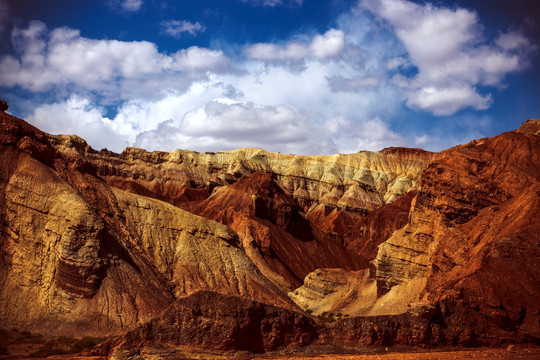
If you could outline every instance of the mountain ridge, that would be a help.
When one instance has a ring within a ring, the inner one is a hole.
[[[243,313],[278,314],[255,323],[232,312],[220,320],[230,336],[227,349],[244,349],[243,331],[235,332],[237,326],[258,329],[258,351],[317,343],[352,344],[471,345],[540,340],[540,304],[535,294],[540,293],[540,137],[540,120],[528,120],[516,131],[473,141],[434,154],[417,149],[395,148],[346,155],[298,156],[247,149],[216,153],[202,153],[180,150],[167,153],[128,148],[120,154],[94,150],[78,136],[51,135],[5,113],[0,113],[0,306],[0,318],[5,326],[52,334],[111,335],[132,334],[102,348],[113,356],[161,343],[158,334],[147,329],[152,323],[165,329],[176,320],[189,330],[172,340],[202,347],[195,325],[221,317],[211,306],[200,308],[196,305],[203,297],[212,304],[222,300]],[[220,333],[210,329],[207,347],[220,349]],[[291,332],[279,324],[294,318],[304,324]],[[193,314],[188,317],[177,314],[180,308]]]

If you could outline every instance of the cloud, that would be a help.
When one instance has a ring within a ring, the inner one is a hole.
[[[475,40],[482,34],[477,15],[467,10],[416,4],[402,0],[361,1],[359,9],[341,16],[332,27],[321,33],[305,32],[274,42],[251,44],[229,48],[227,57],[222,50],[195,46],[168,52],[160,51],[155,43],[144,41],[124,41],[83,37],[79,30],[67,28],[50,29],[38,20],[16,28],[12,31],[13,54],[0,56],[0,70],[5,88],[18,87],[39,99],[47,98],[50,102],[36,101],[33,109],[23,116],[47,131],[75,133],[87,139],[92,146],[120,151],[127,145],[144,147],[150,150],[194,149],[200,151],[217,151],[249,146],[274,151],[308,154],[348,153],[363,150],[375,150],[394,145],[442,147],[440,140],[448,134],[414,132],[402,115],[410,108],[443,116],[453,114],[463,109],[483,110],[489,107],[493,100],[488,87],[502,87],[505,74],[524,68],[529,41],[518,32],[501,33],[492,42]],[[440,43],[432,32],[441,32]]]
[[[57,87],[74,86],[80,90],[97,91],[111,94],[118,93],[121,99],[146,92],[166,91],[169,86],[176,88],[180,84],[186,84],[198,77],[204,77],[207,71],[219,72],[227,69],[229,61],[222,51],[195,47],[180,50],[172,54],[160,53],[154,43],[143,41],[126,42],[115,40],[99,40],[82,37],[79,31],[67,28],[59,28],[49,31],[43,22],[33,21],[25,28],[14,28],[12,36],[13,45],[18,56],[6,55],[0,57],[0,72],[4,74],[3,81],[6,86],[18,86],[31,91],[45,91]],[[134,82],[138,83],[138,87],[134,87]],[[145,83],[146,91],[141,87]]]
[[[241,0],[246,3],[251,3],[254,5],[271,7],[282,6],[301,6],[303,2],[303,0]]]
[[[345,30],[330,29],[324,33],[300,37],[285,42],[248,45],[233,62],[220,50],[197,47],[184,48],[172,53],[161,53],[153,42],[141,41],[100,40],[83,37],[78,30],[67,28],[48,29],[43,22],[36,21],[13,31],[13,45],[18,50],[15,54],[0,57],[0,71],[5,74],[4,83],[9,87],[18,86],[31,92],[56,94],[57,99],[50,103],[38,104],[26,117],[39,126],[52,120],[55,110],[64,115],[56,127],[44,128],[49,131],[77,133],[96,147],[105,146],[119,152],[127,144],[159,149],[183,147],[204,151],[250,146],[262,147],[268,150],[311,153],[354,152],[363,144],[372,148],[391,140],[393,136],[384,136],[376,142],[363,142],[358,140],[373,138],[373,134],[358,130],[378,116],[385,134],[393,134],[381,119],[398,109],[400,98],[395,92],[395,86],[373,71],[386,68],[378,53],[370,54],[369,69],[357,60],[357,46],[348,45]],[[92,126],[79,126],[82,118],[97,122],[96,129],[102,129],[108,142],[116,135],[122,141],[108,144],[97,136]]]
[[[451,115],[464,108],[471,107],[477,110],[483,110],[489,108],[492,102],[491,95],[482,96],[478,94],[475,88],[468,86],[463,86],[441,87],[441,88],[425,86],[417,89],[414,88],[407,92],[407,105],[413,108],[428,109],[432,111],[435,115]]]
[[[290,42],[283,46],[270,43],[258,43],[247,47],[245,51],[248,57],[253,59],[271,62],[274,61],[285,61],[289,60],[298,61],[303,60],[308,55],[309,51],[308,47],[304,44],[294,41],[295,42]]]
[[[341,54],[345,47],[345,33],[341,30],[331,29],[323,34],[316,34],[310,43],[298,41],[291,41],[282,45],[270,43],[259,43],[251,45],[245,48],[244,52],[251,59],[264,61],[268,63],[294,63],[302,62],[305,58],[310,57],[320,59],[334,58]]]
[[[200,72],[212,71],[216,72],[225,71],[229,66],[229,61],[221,50],[211,50],[194,46],[187,49],[181,49],[171,56],[173,59],[172,68],[179,71]]]
[[[199,150],[208,150],[215,151],[236,149],[241,144],[246,147],[261,147],[270,151],[294,153],[303,153],[307,151],[311,153],[332,153],[337,149],[330,139],[325,137],[322,127],[310,120],[308,115],[296,107],[291,105],[266,106],[247,102],[237,102],[224,99],[218,99],[185,114],[181,120],[171,120],[161,123],[156,130],[141,133],[137,136],[136,145],[148,148],[160,148],[167,147],[171,150],[178,147]]]
[[[356,135],[358,135],[358,149],[375,150],[379,150],[389,146],[402,146],[406,144],[406,141],[398,134],[390,129],[387,123],[383,121],[378,116],[361,124],[356,131]]]
[[[322,59],[332,57],[339,55],[344,48],[345,45],[344,40],[344,32],[340,30],[330,29],[323,35],[317,35],[314,37],[310,47],[310,49],[314,55],[318,58]]]
[[[89,99],[75,95],[71,95],[67,100],[39,106],[27,118],[27,120],[41,129],[50,133],[57,134],[75,134],[79,135],[83,134],[86,141],[90,143],[93,147],[99,149],[112,146],[118,149],[129,145],[128,139],[111,130],[108,124],[111,120],[103,116],[103,109],[95,106]]]
[[[365,76],[367,77],[360,76],[352,78],[347,78],[340,76],[334,76],[328,78],[328,82],[331,90],[334,92],[355,92],[361,89],[366,88],[370,88],[377,87],[380,83],[380,78],[373,76]]]
[[[135,12],[139,11],[142,7],[143,5],[143,1],[141,0],[123,0],[121,3],[121,7],[124,11],[129,12]]]
[[[185,20],[170,20],[161,22],[161,33],[166,34],[175,38],[179,39],[183,33],[188,33],[193,36],[196,36],[197,34],[205,31],[206,27],[202,25],[198,22],[193,23]]]
[[[531,48],[533,46],[528,39],[524,35],[519,32],[515,31],[509,31],[511,32],[501,34],[495,41],[498,46],[502,49],[507,51],[511,50],[515,50]]]
[[[396,35],[402,42],[412,65],[418,70],[414,76],[398,75],[394,80],[404,91],[407,105],[412,108],[431,112],[437,115],[451,115],[460,110],[469,107],[479,110],[488,108],[492,102],[489,94],[480,94],[478,86],[502,86],[502,82],[506,74],[524,69],[526,62],[523,55],[515,50],[528,46],[528,41],[518,33],[503,34],[492,44],[482,41],[482,28],[476,13],[466,9],[437,6],[430,3],[420,4],[404,0],[360,0],[359,9],[368,10],[391,25]],[[388,64],[394,68],[402,64],[392,61]]]

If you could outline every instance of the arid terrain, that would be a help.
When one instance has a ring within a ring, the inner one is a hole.
[[[42,356],[123,359],[131,358],[166,359],[180,358],[343,359],[539,359],[540,353],[540,263],[540,120],[527,120],[520,129],[434,153],[419,149],[389,148],[380,151],[326,156],[301,156],[250,149],[211,153],[177,150],[169,153],[127,148],[121,154],[93,149],[76,135],[51,135],[0,111],[0,300],[1,356]],[[352,354],[305,353],[309,348],[355,349]]]

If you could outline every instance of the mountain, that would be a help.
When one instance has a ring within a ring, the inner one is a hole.
[[[299,156],[248,149],[211,153],[178,150],[168,153],[128,148],[118,155],[105,149],[97,151],[75,135],[50,135],[9,114],[0,112],[0,323],[4,327],[54,335],[119,335],[93,351],[118,357],[166,345],[171,354],[180,351],[241,351],[258,352],[314,344],[343,345],[380,344],[468,345],[539,341],[540,337],[540,129],[540,120],[528,120],[520,129],[434,153],[418,149],[390,148],[375,152],[321,156]]]

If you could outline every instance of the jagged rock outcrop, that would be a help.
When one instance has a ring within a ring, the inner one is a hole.
[[[520,130],[503,134],[489,139],[482,139],[444,151],[437,155],[422,175],[417,194],[413,202],[408,224],[381,245],[375,262],[378,293],[382,295],[396,285],[406,283],[412,279],[427,278],[427,285],[420,295],[429,301],[452,299],[470,307],[488,322],[514,332],[517,336],[538,338],[540,333],[540,303],[535,295],[540,292],[538,266],[540,262],[540,196],[540,139],[537,134],[540,129],[540,120],[526,122]]]
[[[345,233],[346,246],[350,249],[371,260],[375,258],[377,254],[379,245],[385,241],[396,231],[402,228],[407,224],[412,201],[417,194],[417,190],[412,190],[402,196],[392,203],[382,205],[368,214],[367,216],[358,218],[348,229]]]
[[[177,345],[206,349],[225,350],[242,350],[259,353],[287,346],[305,346],[311,344],[318,336],[317,325],[313,319],[301,313],[232,296],[223,295],[212,292],[198,292],[188,297],[179,299],[160,316],[119,338],[102,345],[93,353],[104,354],[111,353],[110,359],[122,359],[146,352],[145,347],[155,347]]]
[[[303,278],[310,272],[323,267],[340,267],[350,270],[366,268],[368,264],[367,260],[350,251],[338,241],[322,232],[314,226],[304,217],[302,209],[272,178],[269,174],[258,172],[231,185],[219,188],[208,198],[202,201],[185,204],[185,208],[201,216],[212,219],[227,225],[237,232],[246,252],[262,272],[286,293],[296,287],[300,286]]]
[[[457,345],[474,346],[505,343],[510,332],[485,321],[483,317],[462,304],[449,302],[437,304],[417,303],[401,314],[364,317],[352,317],[335,321],[329,318],[319,321],[301,313],[248,300],[209,292],[198,292],[187,298],[179,299],[158,317],[118,338],[109,341],[87,352],[91,355],[107,355],[111,359],[119,359],[158,356],[164,359],[200,357],[208,358],[221,357],[228,351],[232,357],[239,354],[259,353],[286,348],[298,351],[303,347],[312,345],[355,346],[389,346],[398,345],[421,346],[453,346]]]
[[[237,236],[229,227],[189,213],[163,201],[129,193],[106,184],[74,153],[62,153],[49,143],[50,137],[18,119],[3,114],[0,125],[0,158],[3,165],[0,170],[0,315],[4,326],[61,334],[106,334],[122,332],[148,320],[160,313],[176,298],[202,290],[209,290],[240,296],[286,307],[292,306],[290,300],[261,273],[241,248]]]
[[[374,280],[369,278],[368,270],[348,271],[344,269],[318,269],[307,275],[304,280],[303,285],[292,292],[288,294],[301,308],[315,316],[327,317],[332,320],[341,318],[347,316],[355,316],[366,315],[369,310],[373,307],[376,301],[376,284]]]

